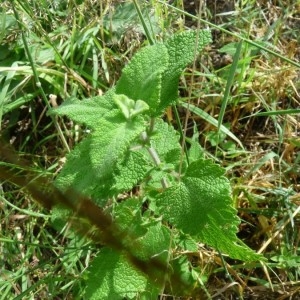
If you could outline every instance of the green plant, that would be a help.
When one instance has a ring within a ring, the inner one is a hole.
[[[196,289],[194,282],[202,282],[200,268],[194,268],[185,253],[196,251],[200,241],[235,259],[247,261],[256,260],[261,258],[239,240],[236,236],[239,221],[231,199],[229,182],[224,175],[224,170],[209,160],[204,158],[200,151],[196,154],[192,144],[193,154],[183,157],[178,135],[175,130],[161,119],[162,112],[168,106],[176,102],[178,97],[178,82],[183,69],[194,59],[195,50],[200,51],[211,41],[210,31],[203,31],[189,31],[173,36],[164,43],[158,43],[144,48],[134,56],[130,63],[123,70],[122,75],[115,87],[111,88],[104,96],[95,97],[81,101],[76,99],[66,101],[59,108],[51,110],[50,114],[62,116],[66,115],[74,121],[86,125],[91,132],[68,154],[66,162],[56,180],[56,186],[62,190],[72,189],[91,198],[111,216],[123,235],[127,251],[142,261],[158,260],[164,268],[160,268],[161,272],[145,274],[128,263],[125,254],[105,247],[101,249],[88,269],[86,295],[87,299],[118,299],[139,297],[146,299],[156,299],[158,294],[167,290],[174,294],[183,292],[172,285],[172,272],[179,272],[184,283]],[[119,194],[125,195],[121,201]],[[59,207],[53,211],[59,213]]]

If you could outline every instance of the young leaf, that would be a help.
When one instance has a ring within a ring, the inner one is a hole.
[[[116,93],[126,95],[134,100],[141,99],[149,105],[151,115],[157,115],[161,114],[162,110],[173,102],[177,100],[178,96],[178,83],[180,75],[188,63],[192,62],[196,53],[202,50],[205,46],[211,42],[211,33],[207,30],[201,31],[189,31],[178,34],[167,40],[165,44],[157,44],[146,47],[136,54],[128,65],[124,69],[121,77],[116,86]]]
[[[137,100],[135,103],[133,110],[131,112],[131,117],[132,117],[148,110],[149,110],[149,105],[145,102],[142,100]]]
[[[247,247],[239,244],[241,244],[236,236],[237,228],[239,221],[235,210],[232,206],[232,201],[230,195],[230,186],[229,182],[224,175],[224,170],[210,161],[202,159],[190,164],[181,182],[164,191],[160,196],[157,203],[161,210],[163,217],[185,233],[198,238],[209,245],[226,253],[233,258],[244,260],[255,260],[261,257]]]
[[[115,102],[122,112],[126,119],[130,119],[139,114],[150,109],[147,103],[141,100],[139,100],[135,101],[122,94],[117,94],[115,95],[114,96],[114,100]]]

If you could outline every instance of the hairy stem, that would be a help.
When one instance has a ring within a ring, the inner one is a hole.
[[[140,137],[149,154],[153,161],[155,165],[155,166],[160,167],[161,165],[161,161],[157,152],[156,149],[151,146],[150,141],[150,136],[152,132],[153,134],[154,129],[155,119],[153,118],[151,118],[148,130],[145,131],[141,133]],[[163,189],[169,188],[168,187],[169,185],[166,178],[162,178],[161,181],[161,182]]]

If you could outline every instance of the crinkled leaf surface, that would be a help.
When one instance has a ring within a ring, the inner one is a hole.
[[[50,111],[49,114],[53,114],[62,116],[65,115],[69,117],[72,120],[79,123],[87,125],[91,129],[97,129],[98,125],[100,119],[113,109],[117,107],[116,106],[113,101],[114,89],[112,89],[103,96],[99,96],[84,100],[72,99],[66,101],[61,105],[57,108]]]
[[[143,130],[145,126],[143,118],[138,116],[133,120],[126,120],[119,109],[114,109],[101,118],[97,122],[97,126],[88,137],[87,137],[70,152],[67,156],[67,161],[64,166],[56,181],[57,185],[63,188],[70,186],[81,193],[91,196],[100,204],[102,200],[97,197],[104,196],[110,191],[109,185],[113,183],[113,176],[118,160],[122,159],[128,148],[131,141],[135,139]]]
[[[171,163],[175,164],[179,162],[180,159],[181,149],[179,142],[179,135],[177,131],[175,131],[173,127],[169,125],[161,119],[157,119],[154,128],[154,132],[150,139],[150,143],[153,148],[158,152],[159,156],[163,162],[167,163]]]
[[[169,254],[171,240],[171,236],[170,229],[161,224],[161,223],[154,220],[152,224],[147,225],[148,230],[146,234],[138,239],[138,240],[142,247],[138,247],[132,251],[136,251],[138,257],[144,260],[148,260],[154,257],[162,261],[162,262],[166,262]],[[163,283],[159,281],[158,285],[163,285]],[[157,278],[161,279],[158,274]]]
[[[142,224],[142,220],[141,209],[142,203],[141,199],[137,198],[129,198],[124,201],[117,203],[114,209],[114,220],[121,230],[125,232],[130,236],[137,238],[143,235],[147,232],[146,228]],[[132,240],[128,242],[132,243]]]
[[[136,100],[142,100],[146,102],[152,110],[156,108],[159,103],[161,86],[162,74],[168,66],[168,57],[167,48],[162,44],[156,44],[144,48],[135,55],[127,66],[123,69],[121,78],[119,80],[116,86],[116,93],[125,95],[131,99]]]
[[[151,284],[149,280],[146,275],[137,270],[127,261],[125,256],[112,250],[104,247],[95,258],[88,270],[89,274],[87,283],[86,294],[85,293],[86,299],[100,300],[105,299],[124,299],[124,297],[131,299],[136,299],[137,296],[143,295],[145,299],[157,299],[157,296],[163,283],[161,279],[157,282],[158,286],[152,284],[156,280],[153,277]],[[165,262],[167,259],[170,243],[170,230],[158,224],[148,227],[148,231],[140,240],[140,246],[132,250],[139,256],[149,260],[153,256],[160,258]]]
[[[230,184],[226,177],[224,177],[224,170],[210,161],[202,159],[194,162],[190,164],[181,182],[164,191],[160,196],[158,200],[158,205],[164,218],[184,232],[198,238],[209,245],[229,255],[233,258],[244,260],[255,260],[260,257],[250,249],[245,246],[239,245],[239,241],[236,235],[239,220],[233,207],[230,195]]]
[[[102,197],[109,195],[110,187],[114,182],[117,161],[123,158],[130,143],[143,130],[143,121],[141,116],[135,116],[134,120],[123,118],[113,99],[115,94],[123,94],[129,99],[145,101],[149,106],[151,114],[158,114],[157,107],[163,99],[163,106],[170,104],[177,96],[178,80],[183,68],[193,59],[196,42],[200,51],[210,40],[210,35],[208,31],[200,31],[198,39],[196,39],[197,32],[190,31],[175,36],[167,41],[166,45],[160,44],[146,47],[136,54],[130,63],[124,68],[123,73],[117,85],[103,96],[81,101],[76,100],[67,102],[51,113],[59,115],[67,115],[73,120],[87,125],[92,131],[91,135],[80,143],[68,156],[67,162],[57,180],[58,185],[64,187],[71,186],[78,190],[91,196]],[[167,163],[179,154],[176,149],[167,153],[168,157],[163,157]],[[131,178],[131,182],[136,180],[140,175]],[[165,142],[165,146],[169,148],[169,143]],[[162,140],[167,141],[163,136]],[[133,183],[128,183],[128,187]]]
[[[181,151],[181,147],[179,143],[179,135],[177,131],[173,127],[169,125],[161,119],[155,119],[154,129],[150,137],[150,146],[155,149],[163,165],[164,164],[171,164],[175,166],[179,163],[180,159]],[[145,160],[147,160],[153,164],[153,161],[149,155],[149,153],[144,149],[140,152],[143,153]]]
[[[127,191],[133,188],[140,180],[144,179],[145,175],[154,168],[154,163],[145,148],[139,147],[131,147],[126,154],[122,162],[118,163],[114,178],[115,183],[112,188],[117,192]],[[161,119],[156,119],[154,127],[154,132],[150,139],[150,144],[157,152],[163,164],[167,164],[168,167],[175,169],[180,160],[181,150],[179,142],[178,144],[179,134],[174,129]],[[151,173],[152,181],[147,183],[151,185],[155,181],[161,188],[161,184],[160,180],[168,174],[165,172],[157,172],[157,168],[155,174]]]
[[[133,298],[136,294],[144,291],[147,285],[147,278],[140,272],[135,270],[126,259],[124,256],[108,248],[103,248],[100,252],[94,259],[89,269],[89,277],[87,283],[85,298],[88,299],[93,300],[116,299],[114,300],[122,299],[125,297]]]
[[[209,44],[212,40],[210,31],[206,30],[196,31],[192,30],[190,31],[186,31],[179,34],[175,35],[165,42],[165,46],[167,47],[168,51],[169,62],[168,67],[164,73],[162,79],[162,83],[161,98],[160,109],[163,109],[170,105],[173,102],[177,100],[178,96],[178,84],[180,76],[185,67],[194,60],[197,53],[203,50],[204,47]]]
[[[114,176],[114,184],[112,187],[113,190],[115,190],[115,193],[124,191],[128,191],[132,189],[138,182],[143,179],[149,168],[149,163],[141,153],[133,150],[129,150],[126,154],[122,162],[117,163],[117,169]]]
[[[116,86],[116,93],[125,95],[134,100],[140,99],[146,102],[150,107],[150,112],[155,115],[159,115],[163,109],[178,99],[178,83],[180,75],[188,63],[192,62],[198,52],[202,50],[205,46],[211,42],[211,35],[209,30],[195,31],[191,30],[175,35],[163,44],[157,44],[146,47],[136,54],[129,64],[124,69],[122,75]]]

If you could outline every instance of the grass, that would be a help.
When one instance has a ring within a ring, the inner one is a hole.
[[[215,41],[182,76],[180,94],[184,100],[178,104],[179,119],[183,128],[186,120],[186,138],[196,135],[205,154],[225,167],[232,184],[234,203],[241,219],[239,237],[252,248],[265,255],[267,262],[263,264],[245,264],[222,257],[216,252],[201,245],[199,253],[191,253],[192,259],[203,271],[205,298],[217,299],[299,299],[300,290],[299,255],[299,172],[300,168],[299,141],[299,69],[300,65],[299,42],[299,3],[295,1],[231,1],[232,7],[218,2],[213,7],[210,1],[202,1],[200,8],[189,7],[189,1],[176,1],[172,4],[165,4],[166,1],[152,0],[147,12],[152,11],[144,20],[147,25],[151,24],[148,35],[157,40],[188,27],[211,27]],[[71,97],[81,98],[101,94],[116,82],[124,65],[139,48],[149,43],[143,34],[139,17],[133,5],[118,6],[117,1],[39,1],[22,1],[4,1],[0,9],[1,44],[0,49],[0,106],[1,134],[10,141],[22,156],[32,161],[33,168],[41,174],[51,174],[54,178],[61,166],[68,149],[73,147],[85,133],[67,120],[47,117],[49,94],[57,95],[58,104]],[[54,227],[55,221],[48,211],[41,208],[20,189],[6,182],[2,182],[0,193],[1,234],[0,239],[0,299],[66,299],[81,298],[84,287],[81,276],[92,260],[96,247],[87,239],[74,236],[70,241],[66,234],[71,230],[67,223],[61,231]],[[175,112],[170,109],[165,117],[177,127]],[[190,14],[198,12],[201,22]],[[140,4],[141,12],[147,9]]]

